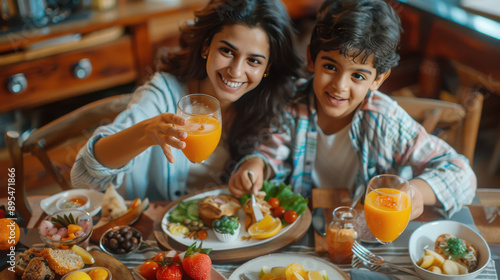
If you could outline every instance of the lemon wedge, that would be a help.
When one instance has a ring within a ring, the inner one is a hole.
[[[81,257],[85,265],[90,265],[95,263],[95,260],[91,254],[87,251],[81,247],[77,245],[74,245],[70,248],[74,251]]]
[[[271,273],[271,268],[268,266],[263,266],[259,274],[259,279],[263,277],[263,275],[270,273]]]
[[[65,279],[70,280],[92,280],[90,276],[84,272],[80,271],[75,271],[68,275]]]
[[[249,235],[257,239],[263,239],[268,238],[277,234],[281,228],[282,226],[281,220],[278,218],[272,218],[274,217],[268,215],[263,218],[260,222],[252,224],[249,228],[248,231]]]
[[[306,275],[306,279],[309,280],[323,280],[323,277],[320,272],[316,271],[308,271]]]

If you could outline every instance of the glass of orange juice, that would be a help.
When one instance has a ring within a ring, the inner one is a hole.
[[[372,233],[381,244],[389,244],[397,238],[405,229],[409,221],[411,210],[411,203],[412,191],[409,182],[403,178],[396,175],[386,174],[382,174],[374,177],[369,181],[366,192],[364,207],[365,216],[368,227]]]
[[[216,98],[206,94],[197,93],[187,95],[181,98],[177,105],[177,114],[186,119],[186,124],[182,127],[188,134],[187,138],[183,140],[187,145],[182,151],[189,160],[194,163],[200,163],[209,157],[216,148],[219,142],[221,135],[221,108],[220,103]]]

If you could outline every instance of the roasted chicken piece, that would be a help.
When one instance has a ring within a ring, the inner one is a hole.
[[[245,203],[243,207],[244,212],[246,213],[245,221],[245,225],[246,231],[253,224],[257,222],[254,215],[252,205],[252,200],[248,199]],[[271,215],[271,206],[268,202],[264,200],[265,194],[266,193],[260,193],[256,196],[256,200],[263,215],[264,216]]]
[[[241,205],[238,199],[232,196],[228,195],[219,195],[217,196],[211,196],[207,197],[200,201],[198,208],[198,212],[199,216],[202,220],[205,225],[211,228],[213,220],[218,219],[223,215],[227,216],[236,215],[238,210],[241,209]]]

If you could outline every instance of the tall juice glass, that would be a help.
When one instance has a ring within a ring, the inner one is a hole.
[[[201,163],[211,155],[216,148],[220,140],[222,127],[221,126],[221,113],[220,102],[215,98],[209,95],[203,94],[189,94],[180,99],[177,106],[177,114],[186,119],[186,125],[182,127],[188,134],[185,140],[186,146],[182,151],[189,160],[194,163]]]
[[[396,175],[384,174],[375,176],[369,181],[366,192],[364,207],[365,216],[368,227],[372,233],[380,243],[389,244],[397,238],[404,230],[408,224],[411,212],[411,203],[412,191],[408,181]]]

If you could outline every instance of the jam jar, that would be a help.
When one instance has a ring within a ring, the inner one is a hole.
[[[326,237],[329,256],[332,262],[339,264],[350,264],[352,259],[352,247],[355,240],[357,239],[358,235],[356,227],[356,223],[357,211],[351,207],[343,206],[336,208],[333,212],[333,219],[331,223],[326,226]]]

